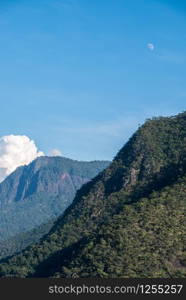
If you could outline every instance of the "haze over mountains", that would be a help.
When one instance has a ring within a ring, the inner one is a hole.
[[[56,221],[56,218],[52,219],[51,219],[46,223],[44,223],[36,227],[35,227],[31,230],[17,234],[15,236],[8,238],[10,239],[2,240],[0,242],[0,259],[10,256],[21,251],[27,247],[28,246],[36,242],[37,242],[48,233]]]
[[[55,223],[48,235],[43,238],[40,242],[28,247],[23,252],[1,262],[0,267],[0,277],[74,277],[103,277],[107,278],[122,277],[170,277],[177,278],[186,276],[186,237],[185,233],[186,227],[186,216],[185,212],[186,204],[186,112],[176,116],[149,120],[142,126],[137,131],[118,153],[110,166],[85,185],[78,191],[72,204],[67,208],[65,212]]]
[[[103,161],[83,162],[76,161],[62,157],[51,157],[41,156],[27,166],[19,167],[0,184],[0,206],[1,210],[0,215],[0,241],[9,239],[9,238],[32,229],[57,217],[63,212],[72,201],[77,190],[85,183],[90,180],[106,167],[108,166],[109,162]]]

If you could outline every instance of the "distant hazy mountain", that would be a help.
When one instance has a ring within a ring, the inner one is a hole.
[[[67,207],[72,201],[76,192],[82,185],[90,180],[106,167],[108,166],[109,162],[105,161],[81,162],[61,157],[40,157],[27,166],[20,167],[3,181],[0,185],[0,240],[4,240],[18,234],[32,229],[51,219],[59,216]]]
[[[186,277],[186,253],[185,249],[186,241],[186,148],[186,112],[174,117],[158,118],[146,121],[131,138],[118,154],[110,166],[91,181],[83,186],[77,193],[73,202],[56,222],[47,236],[43,238],[40,242],[29,247],[22,252],[1,263],[0,276],[23,277],[70,277],[74,276],[78,277],[133,278],[148,277],[163,278],[167,277],[171,278]]]
[[[31,244],[37,242],[48,233],[54,224],[55,220],[57,219],[51,219],[46,223],[42,224],[29,231],[23,232],[16,235],[6,240],[4,240],[0,241],[0,259],[4,258],[8,256],[12,256],[12,255],[21,251]]]

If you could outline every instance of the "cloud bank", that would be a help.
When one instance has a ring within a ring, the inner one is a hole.
[[[38,157],[44,155],[44,153],[38,150],[33,140],[32,140],[28,137],[24,135],[10,135],[6,136],[0,137],[0,182],[1,182],[11,173],[18,167],[20,166],[27,165],[32,161]]]

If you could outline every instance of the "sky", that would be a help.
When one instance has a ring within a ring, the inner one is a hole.
[[[0,137],[16,135],[28,136],[36,144],[38,149],[46,154],[61,151],[63,156],[80,160],[111,160],[134,132],[146,119],[155,116],[165,116],[174,115],[185,110],[186,106],[186,4],[181,0],[97,0],[92,1],[82,0],[8,0],[0,0],[0,106],[1,112]]]

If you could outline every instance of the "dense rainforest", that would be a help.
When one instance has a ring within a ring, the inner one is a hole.
[[[58,219],[47,235],[37,243],[30,246],[18,254],[0,261],[0,277],[103,277],[107,278],[118,277],[142,277],[146,278],[150,277],[175,278],[186,276],[186,216],[185,212],[186,204],[186,111],[176,116],[155,118],[147,120],[136,132],[118,153],[109,167],[108,167],[93,179],[82,187],[76,194],[74,201]]]

